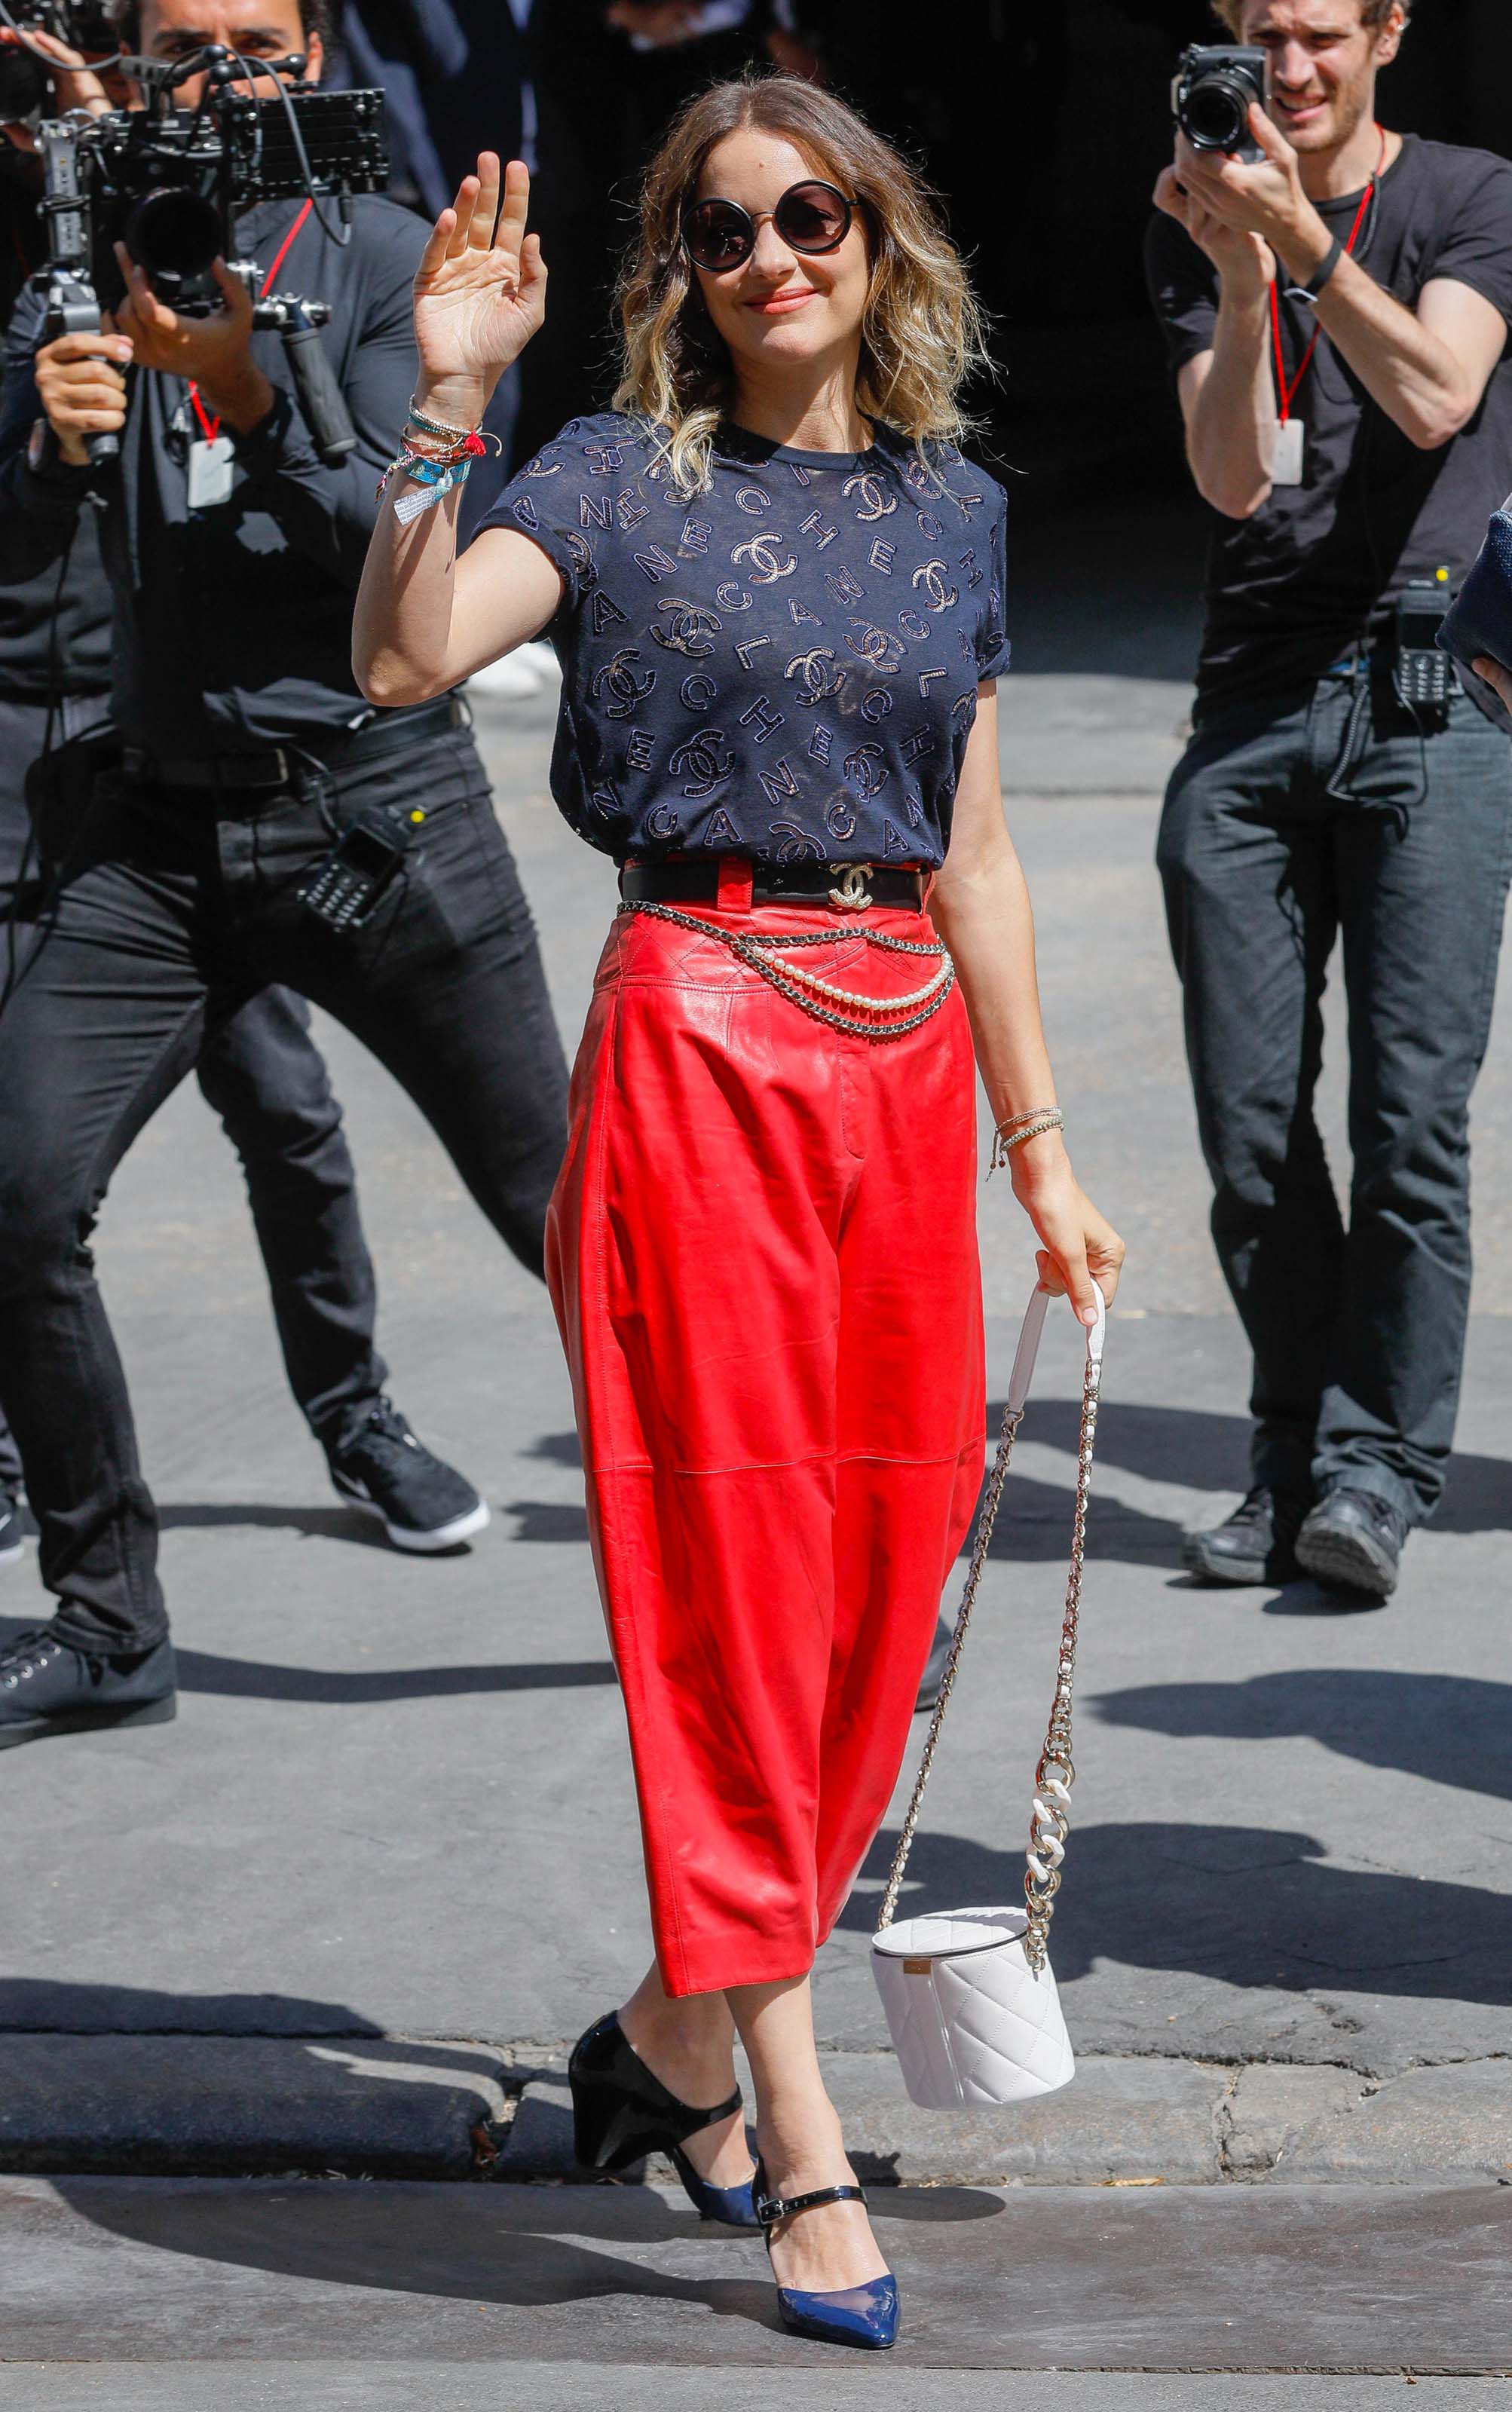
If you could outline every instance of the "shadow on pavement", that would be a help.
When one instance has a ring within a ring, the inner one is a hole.
[[[1197,1682],[1135,1686],[1096,1696],[1089,1704],[1104,1722],[1180,1738],[1208,1737],[1255,1740],[1307,1736],[1336,1753],[1379,1769],[1395,1770],[1482,1794],[1512,1801],[1512,1684],[1487,1680],[1373,1669],[1309,1669],[1304,1671],[1270,1672],[1233,1683]]]
[[[177,1654],[179,1689],[204,1695],[274,1699],[311,1704],[368,1705],[421,1698],[443,1698],[473,1693],[507,1693],[614,1685],[618,1678],[609,1660],[438,1666],[387,1669],[318,1669],[233,1657],[180,1647]],[[33,1627],[37,1619],[0,1618],[0,1644]]]
[[[609,2296],[684,2303],[769,2328],[778,2326],[774,2291],[757,2246],[748,2277],[689,2278],[661,2272],[639,2258],[647,2248],[676,2243],[729,2250],[728,2235],[702,2228],[688,2212],[651,2188],[433,2185],[375,2189],[263,2181],[127,2190],[61,2176],[50,2183],[78,2214],[123,2242],[308,2282],[525,2308],[567,2304]],[[963,2188],[940,2188],[922,2196],[886,2197],[875,2208],[878,2225],[895,2218],[933,2225],[999,2216],[1004,2206],[994,2197]]]
[[[1321,1982],[1387,1995],[1512,2005],[1512,1898],[1471,1886],[1324,1865],[1325,1845],[1304,1833],[1272,1829],[1150,1822],[1079,1828],[1073,1840],[1075,1881],[1055,1921],[1054,1966],[1061,1983],[1089,1974],[1095,1962],[1202,1975],[1240,1987],[1304,1989]],[[900,1914],[904,1917],[942,1904],[1011,1904],[1022,1899],[1023,1850],[996,1850],[963,1838],[920,1832],[914,1846]],[[840,1924],[868,1934],[898,1837],[886,1832],[877,1841]]]
[[[372,1519],[356,1509],[259,1503],[162,1503],[157,1510],[160,1528],[165,1531],[247,1528],[294,1532],[304,1537],[327,1538],[387,1552],[391,1548]],[[449,1558],[464,1552],[465,1544],[457,1550],[428,1553],[435,1557]]]
[[[462,1694],[533,1691],[614,1684],[615,1669],[607,1661],[443,1666],[369,1671],[312,1669],[228,1657],[192,1650],[177,1652],[181,1689],[228,1697],[270,1699],[307,1703],[364,1705],[413,1699],[447,1697]]]
[[[1243,1492],[1249,1485],[1249,1419],[1241,1415],[1122,1403],[1114,1397],[1100,1411],[1097,1434],[1098,1460],[1145,1478],[1212,1492]],[[1512,1530],[1512,1461],[1465,1453],[1452,1457],[1444,1501],[1431,1522],[1434,1532],[1464,1533]],[[1079,1434],[1079,1401],[1035,1398],[1023,1425],[1023,1436],[1074,1452]],[[999,1400],[989,1408],[989,1429],[996,1434],[1004,1405]]]
[[[145,2034],[382,2037],[382,2028],[346,2005],[270,1993],[190,1994],[104,1983],[87,1984],[37,1978],[0,1978],[0,2030],[7,2033]],[[437,2057],[446,2057],[451,2047],[436,2047]],[[465,2066],[484,2066],[475,2054]]]

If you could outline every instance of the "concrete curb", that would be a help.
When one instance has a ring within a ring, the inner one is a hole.
[[[457,2179],[492,2166],[521,2081],[507,2055],[489,2046],[413,2043],[404,2040],[49,2034],[0,2036],[0,2169],[12,2172],[184,2175],[317,2174]]]
[[[570,2107],[560,2054],[472,2043],[201,2037],[15,2035],[0,2038],[0,2170],[176,2175],[285,2174],[558,2182],[583,2178],[572,2155]],[[1295,2183],[1512,2184],[1512,2058],[1425,2066],[1380,2082],[1341,2066],[1265,2063],[1237,2067],[1176,2059],[1087,2057],[1064,2092],[1005,2110],[923,2111],[907,2102],[891,2055],[827,2053],[826,2073],[859,2172],[872,2184],[1117,2185]],[[654,2160],[644,2173],[662,2181],[671,2173]]]

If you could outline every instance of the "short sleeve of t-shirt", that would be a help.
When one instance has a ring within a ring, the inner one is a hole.
[[[598,450],[614,473],[624,461],[625,426],[623,420],[609,414],[570,421],[517,473],[477,530],[494,527],[518,530],[537,544],[558,569],[564,581],[564,594],[556,619],[568,619],[580,608],[596,580],[596,564],[589,535],[583,531],[578,471],[582,466],[583,448],[602,434]]]
[[[991,588],[988,611],[977,635],[977,676],[982,681],[993,680],[1008,670],[1012,648],[1006,632],[1006,494],[996,489],[992,497],[994,507],[990,534]]]
[[[1512,324],[1512,163],[1486,153],[1444,147],[1437,156],[1452,168],[1452,181],[1441,195],[1439,225],[1427,247],[1420,270],[1421,282],[1448,278],[1465,285],[1493,305]]]
[[[1165,338],[1168,365],[1173,378],[1189,360],[1212,348],[1218,308],[1217,271],[1180,224],[1164,213],[1156,213],[1146,232],[1145,269],[1152,302]]]

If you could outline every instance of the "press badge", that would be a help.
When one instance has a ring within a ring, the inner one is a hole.
[[[213,507],[228,502],[232,493],[234,447],[230,437],[219,435],[213,438],[198,438],[190,446],[187,462],[187,503],[191,511]]]
[[[1305,458],[1305,423],[1298,418],[1290,417],[1278,424],[1275,452],[1270,482],[1274,486],[1298,487],[1303,483]]]

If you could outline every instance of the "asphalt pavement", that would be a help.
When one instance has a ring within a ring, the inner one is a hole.
[[[495,2357],[489,2403],[568,2403],[574,2371],[619,2354],[623,2404],[702,2402],[698,2364],[729,2405],[756,2402],[755,2361],[784,2353],[756,2294],[653,2188],[571,2189],[560,2083],[564,2046],[634,1981],[648,1955],[628,1762],[592,1577],[567,1388],[545,1297],[488,1232],[416,1111],[359,1047],[324,1029],[358,1163],[397,1403],[488,1494],[494,1522],[469,1552],[429,1562],[395,1556],[336,1500],[284,1388],[236,1163],[196,1091],[185,1088],[141,1138],[106,1206],[98,1255],[165,1522],[163,1569],[183,1660],[178,1723],[12,1752],[3,1761],[11,1851],[0,1954],[0,2228],[25,2317],[0,2317],[0,2405],[397,2403],[408,2361],[440,2371],[426,2407],[484,2402],[464,2364]],[[1052,1952],[1083,2074],[1062,2096],[991,2119],[932,2120],[903,2104],[865,1960],[894,1817],[817,1972],[817,2010],[836,2088],[921,2303],[917,2355],[936,2371],[1108,2368],[1127,2379],[959,2382],[951,2403],[1281,2412],[1319,2399],[1369,2412],[1420,2369],[1428,2405],[1498,2407],[1512,2358],[1512,2325],[1485,2292],[1512,2195],[1512,1753],[1505,1624],[1512,1246],[1498,1205],[1512,1172],[1507,1007],[1476,1104],[1477,1288],[1461,1450],[1444,1515],[1410,1545],[1397,1599],[1352,1613],[1306,1584],[1250,1595],[1196,1591],[1179,1571],[1180,1532],[1244,1487],[1244,1357],[1213,1264],[1151,853],[1158,796],[1189,702],[1183,684],[1059,653],[1004,687],[1005,780],[1036,902],[1047,1016],[1079,1168],[1132,1247],[1109,1342],[1084,1612],[1073,1835]],[[1077,1333],[1053,1330],[911,1872],[908,1905],[1016,1897],[1031,1777],[1052,1683],[1074,1469]],[[612,904],[612,875],[561,826],[546,794],[547,699],[478,715],[570,1043]],[[992,1392],[999,1400],[1034,1263],[1029,1231],[1002,1180],[981,1192]],[[1343,2290],[1309,2310],[1304,2285],[1253,2283],[1290,2230]],[[1076,2272],[1060,2327],[1024,2283],[1026,2252]],[[7,1629],[37,1614],[35,1559],[0,1577]],[[1338,1030],[1331,1024],[1328,1113],[1342,1165]],[[1149,2299],[1137,2330],[1098,2301],[1115,2267],[1119,2302]],[[1234,2382],[1133,2375],[1224,2368],[1278,2375]],[[882,2402],[923,2401],[900,2365]]]

